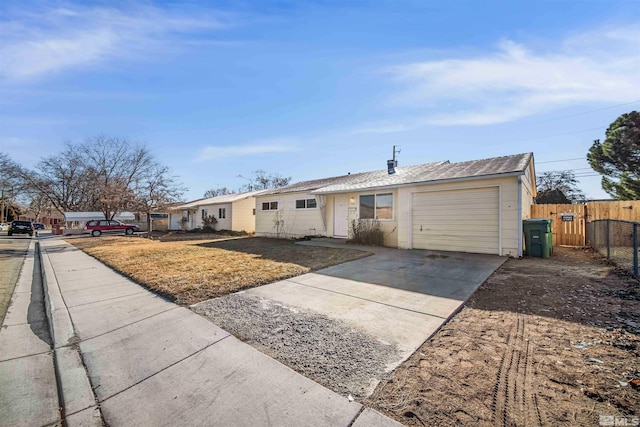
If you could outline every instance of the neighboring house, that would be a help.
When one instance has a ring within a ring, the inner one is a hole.
[[[384,230],[386,246],[410,249],[427,249],[522,256],[522,220],[529,217],[530,207],[536,194],[534,161],[532,153],[521,154],[480,160],[452,163],[446,161],[396,168],[396,173],[390,174],[385,170],[300,182],[263,193],[256,197],[256,236],[294,238],[308,236],[324,236],[348,239],[352,222],[359,219],[378,220]]]
[[[170,224],[170,229],[175,230],[189,230],[203,227],[203,219],[209,216],[213,216],[217,221],[213,228],[217,230],[245,231],[252,234],[255,230],[255,210],[256,202],[255,197],[264,191],[255,191],[242,193],[217,196],[212,198],[200,199],[175,207],[171,215]]]
[[[67,223],[71,223],[82,224],[88,221],[93,220],[104,220],[105,216],[103,212],[64,212],[64,221]],[[135,221],[135,214],[131,212],[120,212],[115,215],[113,219],[122,222]]]
[[[60,213],[60,212],[53,208],[49,208],[37,213],[30,209],[25,212],[17,217],[16,219],[43,223],[45,227],[50,228],[54,225],[58,224],[62,224],[64,221],[64,215]]]

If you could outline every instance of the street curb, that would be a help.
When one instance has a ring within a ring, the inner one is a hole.
[[[36,245],[36,252],[40,262],[45,301],[45,306],[54,352],[54,365],[59,394],[63,423],[69,426],[77,425],[86,426],[104,426],[97,401],[92,389],[86,369],[82,361],[79,349],[77,345],[78,341],[70,315],[61,293],[53,268],[45,247],[38,238]]]

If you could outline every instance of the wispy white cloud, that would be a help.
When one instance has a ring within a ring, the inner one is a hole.
[[[393,124],[387,123],[379,129],[407,130],[420,125],[485,125],[511,121],[530,115],[582,103],[622,103],[640,99],[640,24],[573,35],[561,41],[549,42],[549,47],[542,49],[509,40],[501,41],[495,50],[470,57],[455,57],[398,65],[387,69],[399,90],[393,97],[394,104],[420,113],[420,120]],[[378,126],[370,126],[374,132]]]
[[[283,153],[296,151],[299,149],[292,139],[286,138],[277,138],[275,139],[269,139],[254,141],[250,143],[241,145],[215,146],[207,146],[201,149],[196,159],[197,161],[201,161],[225,158],[254,156],[275,153]]]
[[[207,10],[191,10],[183,8],[173,10],[156,8],[150,5],[131,3],[126,8],[98,7],[53,2],[49,3],[39,3],[31,9],[27,6],[12,9],[8,7],[0,11],[0,67],[0,79],[13,81],[26,80],[73,68],[92,66],[123,58],[147,58],[161,50],[171,49],[169,39],[176,40],[191,34],[200,33],[210,39],[208,32],[228,26],[228,16]]]

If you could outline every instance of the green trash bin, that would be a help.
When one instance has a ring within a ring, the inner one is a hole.
[[[534,218],[523,221],[523,230],[525,238],[526,254],[530,256],[546,258],[550,257],[552,252],[552,226],[553,220],[546,218]]]

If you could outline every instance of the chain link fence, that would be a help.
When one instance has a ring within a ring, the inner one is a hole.
[[[626,269],[638,278],[638,227],[640,223],[626,221],[605,219],[607,220],[601,220],[591,221],[586,224],[586,236],[587,244],[620,267]]]

